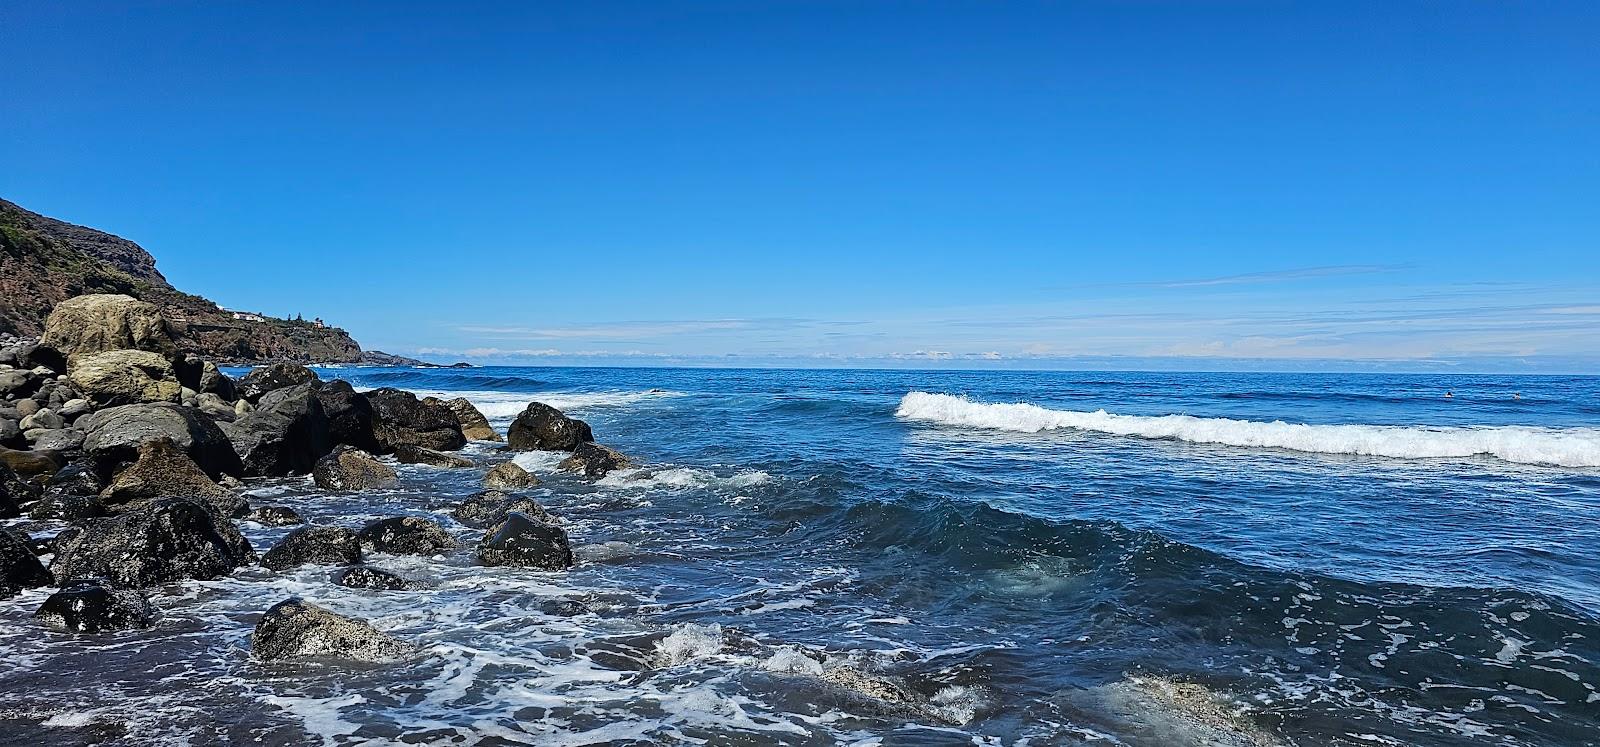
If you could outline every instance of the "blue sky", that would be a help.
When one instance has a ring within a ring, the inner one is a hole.
[[[1253,368],[1428,368],[1600,372],[1600,5],[1589,3],[736,2],[535,4],[28,3],[1,1],[0,194],[29,208],[139,240],[178,286],[239,308],[322,317],[347,328],[368,348],[482,362]]]

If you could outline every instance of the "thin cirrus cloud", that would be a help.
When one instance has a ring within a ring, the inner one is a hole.
[[[1170,288],[1185,288],[1219,286],[1268,284],[1313,279],[1390,273],[1408,269],[1411,265],[1397,264],[1367,264],[1363,265],[1339,265],[1308,267],[1274,271],[1256,272],[1206,278],[1182,280],[1150,281],[1128,284],[1137,286]]]

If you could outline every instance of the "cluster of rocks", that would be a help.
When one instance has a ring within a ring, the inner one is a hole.
[[[303,523],[294,510],[280,506],[251,507],[240,491],[243,479],[306,475],[326,491],[365,491],[393,487],[400,477],[381,455],[402,463],[451,468],[474,467],[473,460],[451,453],[473,440],[503,440],[465,398],[446,401],[389,388],[361,393],[342,380],[325,381],[305,366],[281,363],[260,367],[235,381],[210,362],[180,352],[157,308],[126,295],[89,295],[63,301],[52,311],[40,339],[0,338],[0,517],[64,521],[68,526],[49,541],[37,542],[18,532],[0,530],[0,600],[35,587],[58,586],[35,616],[50,627],[84,633],[149,626],[158,614],[140,590],[187,579],[212,580],[258,562],[256,551],[234,523],[244,519],[271,527]],[[460,549],[458,539],[432,519],[405,516],[382,519],[362,527],[300,526],[259,557],[261,567],[281,572],[309,564],[337,566],[331,582],[356,589],[399,590],[409,586],[404,578],[362,564],[365,552],[435,556]],[[538,479],[509,460],[487,471],[483,490],[454,509],[460,523],[485,530],[473,551],[480,565],[561,570],[575,562],[566,532],[536,501],[513,493],[540,484]],[[409,647],[358,622],[296,599],[268,609],[253,635],[255,656],[263,660],[316,656],[379,659],[402,655]],[[628,458],[595,443],[588,424],[535,402],[515,419],[505,440],[508,451],[547,450],[570,452],[559,468],[594,478],[630,465]]]

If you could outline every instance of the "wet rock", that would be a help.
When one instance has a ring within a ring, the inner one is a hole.
[[[312,384],[301,384],[272,390],[261,396],[254,412],[219,426],[228,437],[243,466],[244,474],[255,476],[279,476],[310,473],[319,459],[332,451],[327,419]]]
[[[0,529],[0,599],[9,598],[24,589],[51,585],[52,577],[36,557],[28,537],[22,533],[7,529]]]
[[[164,498],[186,498],[195,500],[211,507],[221,516],[231,518],[239,514],[245,506],[245,499],[220,486],[204,473],[187,454],[166,437],[141,444],[135,462],[117,474],[100,496],[105,504],[114,506]]]
[[[246,520],[253,522],[262,526],[273,527],[278,527],[298,525],[304,523],[302,518],[291,508],[283,506],[262,506],[254,509],[246,516]]]
[[[176,356],[177,349],[165,320],[155,305],[124,295],[94,294],[68,299],[57,304],[48,316],[39,345],[53,349],[69,357],[115,350],[137,350],[155,353],[166,358]]]
[[[84,452],[93,459],[101,476],[105,479],[136,458],[139,446],[148,441],[165,437],[184,450],[205,473],[214,479],[224,474],[240,475],[243,466],[230,441],[215,422],[196,409],[174,404],[159,403],[112,407],[86,416]]]
[[[79,578],[102,577],[122,586],[140,588],[186,579],[213,580],[255,560],[255,551],[233,525],[192,500],[181,499],[160,499],[111,518],[89,520],[72,536],[61,541],[49,570],[60,583]]]
[[[404,578],[393,573],[368,566],[354,566],[335,571],[331,578],[334,584],[349,588],[376,590],[405,590],[409,584]]]
[[[627,457],[610,448],[590,442],[578,444],[571,456],[566,458],[558,465],[559,469],[581,473],[588,477],[595,478],[602,477],[611,471],[630,467],[633,463]]]
[[[496,466],[487,472],[483,480],[485,487],[493,489],[522,489],[536,486],[540,484],[539,479],[516,463],[508,461]]]
[[[372,522],[362,529],[359,534],[362,547],[369,550],[399,555],[405,554],[430,556],[458,547],[457,541],[436,522],[425,518],[407,516],[386,518]]]
[[[58,520],[75,522],[109,515],[109,511],[97,495],[88,495],[62,491],[51,491],[47,489],[43,497],[32,505],[28,514],[29,518],[37,520]]]
[[[469,468],[475,466],[471,460],[466,458],[447,454],[413,445],[402,445],[394,446],[394,455],[397,460],[406,464],[421,464],[443,468]]]
[[[554,570],[566,569],[573,565],[573,556],[566,532],[559,526],[541,521],[521,512],[509,513],[486,532],[477,549],[477,558],[484,566],[512,566]]]
[[[48,627],[75,633],[97,633],[133,629],[147,628],[154,624],[158,612],[143,595],[136,591],[119,589],[103,579],[84,579],[70,582],[48,598],[35,613],[35,617]]]
[[[69,376],[73,385],[85,394],[94,406],[101,407],[152,402],[179,402],[181,387],[169,360],[160,354],[139,350],[113,350],[104,352],[74,355],[69,361]]]
[[[456,415],[466,439],[472,440],[503,441],[502,437],[489,423],[485,416],[466,398],[454,398],[444,402]]]
[[[29,479],[54,474],[65,465],[65,458],[57,451],[17,450],[0,447],[0,462],[17,475]]]
[[[316,391],[329,422],[329,435],[335,444],[348,445],[370,453],[380,453],[381,448],[373,432],[373,413],[371,404],[366,396],[356,392],[348,382],[341,380],[334,380],[326,383]]]
[[[452,510],[452,516],[459,522],[470,527],[483,528],[498,523],[510,512],[520,512],[539,520],[555,524],[556,519],[547,513],[545,509],[533,499],[521,496],[513,497],[498,490],[488,490],[476,494]]]
[[[394,470],[360,449],[349,446],[339,446],[332,452],[318,461],[312,472],[315,484],[322,489],[336,491],[353,491],[385,488],[397,484],[398,476]]]
[[[449,451],[459,449],[467,443],[455,413],[441,402],[424,403],[409,392],[391,388],[382,388],[365,394],[372,408],[374,436],[379,445],[381,453],[388,453],[403,445],[419,446],[428,449]]]
[[[38,487],[27,482],[4,462],[0,459],[0,518],[11,518],[21,515],[23,506],[37,499],[40,491]]]
[[[95,465],[91,459],[79,458],[60,469],[46,481],[44,488],[46,494],[61,492],[77,495],[97,496],[104,486],[99,476]]]
[[[342,527],[320,526],[308,526],[291,531],[262,557],[261,565],[273,570],[282,571],[305,564],[346,565],[361,563],[361,544],[355,531]]]
[[[411,652],[411,647],[400,640],[379,632],[363,621],[343,616],[296,598],[275,604],[260,619],[251,637],[252,652],[259,661],[271,661],[315,657],[335,658],[362,661],[385,661],[403,657]]]
[[[537,402],[532,402],[517,417],[509,428],[507,436],[509,448],[516,451],[544,450],[571,451],[581,443],[594,441],[592,431],[586,422],[568,417],[553,407]]]
[[[281,389],[320,382],[318,375],[307,367],[291,363],[281,362],[255,368],[239,380],[235,388],[239,397],[253,404],[257,403],[267,393]]]

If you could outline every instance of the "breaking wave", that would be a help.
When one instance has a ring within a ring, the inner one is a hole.
[[[1001,404],[974,402],[965,397],[914,391],[904,395],[895,415],[903,419],[957,426],[1029,433],[1066,429],[1152,439],[1165,439],[1243,447],[1276,448],[1315,453],[1363,455],[1406,459],[1492,457],[1514,463],[1571,467],[1600,467],[1600,428],[1541,428],[1517,426],[1454,427],[1390,426],[1355,424],[1321,425],[1253,421],[1180,415],[1147,416],[1051,409],[1025,403]]]

